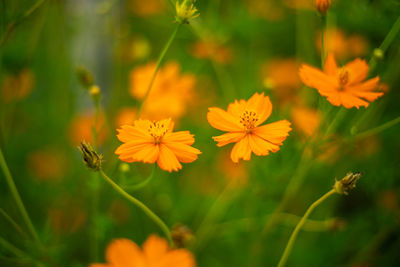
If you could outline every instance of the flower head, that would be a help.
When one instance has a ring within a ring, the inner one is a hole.
[[[183,0],[180,4],[178,0],[176,2],[176,21],[179,23],[184,24],[188,24],[190,19],[192,19],[198,17],[199,15],[195,6],[194,5],[192,0]]]
[[[95,171],[99,171],[101,169],[102,159],[102,155],[100,155],[94,150],[90,144],[85,142],[83,140],[78,148],[81,152],[83,159],[84,162],[87,167]]]
[[[172,132],[174,124],[170,119],[165,119],[160,121],[140,120],[135,121],[133,125],[125,125],[118,129],[119,134],[117,136],[120,141],[125,143],[118,147],[115,153],[119,155],[119,159],[126,162],[137,162],[152,163],[157,162],[160,168],[167,171],[177,171],[183,167],[179,162],[188,163],[195,161],[201,152],[197,149],[190,146],[194,143],[194,136],[187,131]]]
[[[255,93],[248,101],[244,100],[236,101],[228,106],[227,112],[221,109],[216,107],[209,108],[207,116],[208,122],[215,128],[229,133],[218,136],[212,138],[219,143],[216,145],[220,147],[232,143],[236,143],[231,152],[231,157],[232,161],[237,163],[239,159],[250,160],[252,152],[257,155],[267,155],[271,152],[277,152],[291,129],[290,124],[287,120],[283,120],[261,126],[260,125],[268,119],[272,111],[272,105],[268,96],[261,94]]]
[[[167,241],[155,235],[151,235],[142,246],[142,249],[129,239],[116,239],[109,244],[106,251],[106,256],[107,264],[91,264],[90,267],[115,267],[119,266],[128,267],[153,267],[157,266],[170,267],[195,267],[196,265],[193,254],[187,250],[183,249],[170,249],[168,245]]]
[[[351,173],[351,172],[347,174],[346,175],[345,177],[338,181],[336,179],[334,186],[335,191],[339,194],[343,194],[347,195],[349,190],[351,190],[355,188],[356,186],[356,182],[361,178],[362,174],[363,173]]]
[[[308,86],[317,89],[321,95],[327,97],[327,100],[333,105],[348,108],[356,107],[357,109],[361,106],[368,107],[370,102],[371,102],[383,95],[383,93],[374,91],[377,87],[379,81],[379,77],[375,77],[366,81],[364,81],[368,74],[369,67],[365,61],[360,59],[356,59],[341,68],[338,67],[333,54],[328,54],[324,67],[324,72],[307,64],[303,64],[300,68],[299,74],[302,81]]]

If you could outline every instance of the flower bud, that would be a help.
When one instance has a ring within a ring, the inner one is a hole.
[[[102,159],[102,155],[100,155],[92,148],[90,144],[89,144],[84,141],[83,140],[78,148],[81,152],[82,153],[83,161],[88,168],[93,170],[98,172],[101,168]]]
[[[379,60],[382,60],[384,57],[384,51],[383,53],[382,49],[379,48],[375,48],[373,51],[373,57],[374,57]]]
[[[336,180],[334,186],[335,191],[339,194],[343,194],[348,195],[348,191],[353,189],[356,187],[356,183],[360,177],[361,177],[362,173],[348,173],[346,176],[339,181]]]
[[[89,93],[92,99],[95,103],[98,103],[100,101],[101,97],[101,92],[100,88],[96,85],[92,85],[89,89]]]
[[[178,223],[179,224],[174,225],[171,231],[171,233],[174,245],[179,248],[186,247],[190,241],[191,242],[194,238],[194,235],[192,231],[186,226],[182,224]]]
[[[81,67],[77,67],[76,72],[79,83],[85,88],[87,89],[91,87],[94,83],[94,78],[92,74],[88,70],[83,67],[79,66]]]
[[[318,10],[321,15],[325,15],[328,10],[329,9],[331,4],[331,0],[314,0],[315,6],[317,10]]]

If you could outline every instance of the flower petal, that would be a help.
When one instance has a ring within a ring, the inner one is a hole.
[[[260,93],[256,93],[247,101],[246,110],[254,110],[258,113],[259,118],[255,126],[257,126],[264,122],[270,115],[272,111],[272,104],[269,97],[268,96],[264,96],[264,93],[258,94]]]
[[[291,126],[290,128],[291,123],[289,121],[285,120],[281,120],[276,122],[264,125],[253,129],[253,133],[263,139],[269,142],[274,144],[281,145],[288,135],[291,130]]]
[[[143,142],[149,142],[153,139],[150,135],[145,129],[134,126],[128,125],[124,125],[119,129],[116,130],[120,133],[116,137],[122,142],[128,142],[134,139],[137,140],[143,140]]]
[[[243,128],[239,122],[238,118],[235,117],[231,114],[219,108],[213,107],[214,108],[209,108],[209,112],[207,114],[207,119],[211,126],[212,126],[217,129],[224,131],[238,131],[243,130]]]
[[[229,104],[228,107],[227,112],[231,114],[235,117],[240,117],[238,116],[242,115],[246,108],[246,104],[248,102],[242,99],[243,100],[235,100],[234,103]]]
[[[192,133],[191,135],[189,131],[178,131],[180,132],[167,133],[164,135],[163,140],[163,141],[168,143],[171,142],[177,142],[182,143],[187,145],[191,145],[194,143],[195,139],[194,140],[194,136]]]
[[[165,257],[156,265],[153,266],[162,267],[196,267],[195,259],[194,258],[193,254],[186,250],[182,249],[177,249],[175,250],[169,251]]]
[[[247,135],[237,143],[234,146],[231,152],[231,158],[233,162],[237,163],[241,158],[244,160],[250,160],[251,156],[251,150],[249,142],[249,136]]]
[[[350,72],[349,79],[349,84],[356,84],[362,82],[367,76],[369,71],[369,67],[366,61],[358,58],[354,60],[345,65],[344,68],[348,70]]]
[[[244,131],[242,132],[232,132],[224,134],[223,134],[219,136],[212,137],[214,141],[218,142],[217,145],[217,146],[221,147],[226,145],[230,143],[238,142],[239,141],[245,137],[246,133]]]
[[[155,235],[150,235],[152,236],[148,237],[144,244],[142,245],[143,249],[143,252],[146,256],[148,260],[152,262],[156,262],[160,261],[163,257],[165,257],[169,249],[169,246],[167,241]]]
[[[340,95],[341,102],[344,107],[348,109],[354,107],[356,107],[358,110],[360,106],[368,107],[369,105],[369,103],[363,100],[358,97],[351,94],[352,93],[345,92],[341,92]]]
[[[116,239],[107,247],[106,254],[106,259],[108,263],[113,266],[135,267],[138,266],[145,266],[145,259],[143,254],[140,249],[135,243],[128,239]]]
[[[162,144],[160,144],[160,152],[157,161],[158,164],[161,169],[171,172],[173,171],[177,171],[182,168],[182,166],[175,155],[166,145]]]
[[[131,157],[136,161],[140,161],[146,163],[154,163],[157,159],[159,155],[159,146],[157,145],[152,144],[145,147],[135,153],[131,153]]]
[[[253,134],[254,135],[250,135],[249,139],[249,143],[252,151],[253,151],[255,155],[261,156],[268,155],[270,151],[275,152],[279,151],[279,145],[275,144],[274,144],[263,139],[258,136]]]
[[[337,91],[338,86],[338,82],[335,76],[330,76],[326,74],[318,69],[305,64],[304,64],[300,67],[299,74],[299,75],[304,84],[310,87],[317,89],[321,95],[326,96],[327,96],[331,93]]]
[[[326,60],[324,66],[324,71],[327,75],[331,76],[335,76],[337,74],[338,68],[334,55],[331,53],[329,53],[326,58]]]
[[[165,143],[165,144],[175,155],[179,161],[185,163],[189,163],[194,161],[198,158],[197,154],[201,154],[200,150],[185,144],[174,142],[172,143]]]

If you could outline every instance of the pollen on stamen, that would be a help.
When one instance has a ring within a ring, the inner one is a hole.
[[[349,71],[343,68],[341,70],[340,68],[339,75],[339,83],[342,88],[348,83],[349,79]]]
[[[152,122],[149,127],[148,130],[149,134],[154,138],[154,143],[156,144],[160,144],[162,140],[163,135],[164,136],[168,129],[166,125],[163,123],[156,121],[158,122]]]
[[[247,132],[251,132],[252,129],[255,128],[255,125],[259,119],[258,116],[258,114],[254,111],[253,111],[245,110],[240,117],[240,122],[246,130]]]

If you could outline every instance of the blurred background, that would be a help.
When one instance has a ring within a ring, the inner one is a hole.
[[[172,117],[176,123],[176,130],[190,130],[197,138],[194,146],[202,151],[198,160],[175,173],[168,173],[157,168],[153,180],[139,191],[128,191],[144,202],[172,228],[187,227],[195,236],[184,245],[194,253],[199,266],[273,266],[277,264],[291,233],[308,206],[332,187],[335,177],[340,178],[350,171],[363,171],[364,175],[355,189],[347,196],[336,195],[318,207],[300,233],[288,262],[288,266],[400,266],[400,146],[398,125],[358,138],[357,134],[373,129],[399,117],[400,53],[400,36],[395,37],[372,74],[381,76],[380,90],[386,94],[366,108],[346,110],[332,133],[326,139],[323,133],[339,109],[331,106],[316,90],[305,87],[298,78],[298,65],[305,63],[320,67],[321,19],[311,0],[198,0],[195,4],[201,15],[188,25],[182,25],[164,59],[155,83],[142,111],[142,117],[153,119]],[[121,125],[133,123],[161,51],[176,26],[174,1],[160,0],[12,0],[0,0],[0,146],[25,206],[44,245],[46,257],[41,256],[40,250],[26,235],[27,230],[6,182],[4,172],[0,173],[0,266],[37,266],[32,259],[42,262],[42,266],[86,266],[93,262],[103,262],[106,245],[114,238],[128,238],[140,245],[152,233],[162,234],[156,225],[141,211],[116,194],[111,187],[84,166],[77,145],[83,140],[91,142],[104,157],[104,170],[119,184],[134,184],[142,181],[151,173],[152,165],[139,163],[121,164],[114,152],[120,144],[116,137],[116,129]],[[210,137],[221,134],[209,125],[206,118],[207,108],[213,106],[224,108],[236,99],[247,99],[256,92],[263,92],[271,98],[274,110],[267,123],[282,119],[291,120],[293,129],[279,152],[263,157],[252,156],[251,161],[233,164],[229,156],[232,146],[218,148]],[[325,50],[334,52],[340,66],[358,57],[369,60],[385,38],[400,15],[400,0],[333,0],[327,18]],[[95,123],[95,106],[79,75],[84,68],[101,91],[100,113]],[[293,176],[300,181],[297,189],[288,196],[273,223],[269,219],[280,204]],[[7,217],[12,218],[23,229],[17,230]],[[21,252],[17,254],[8,248],[10,243]],[[92,129],[95,124],[98,137],[94,141]]]

